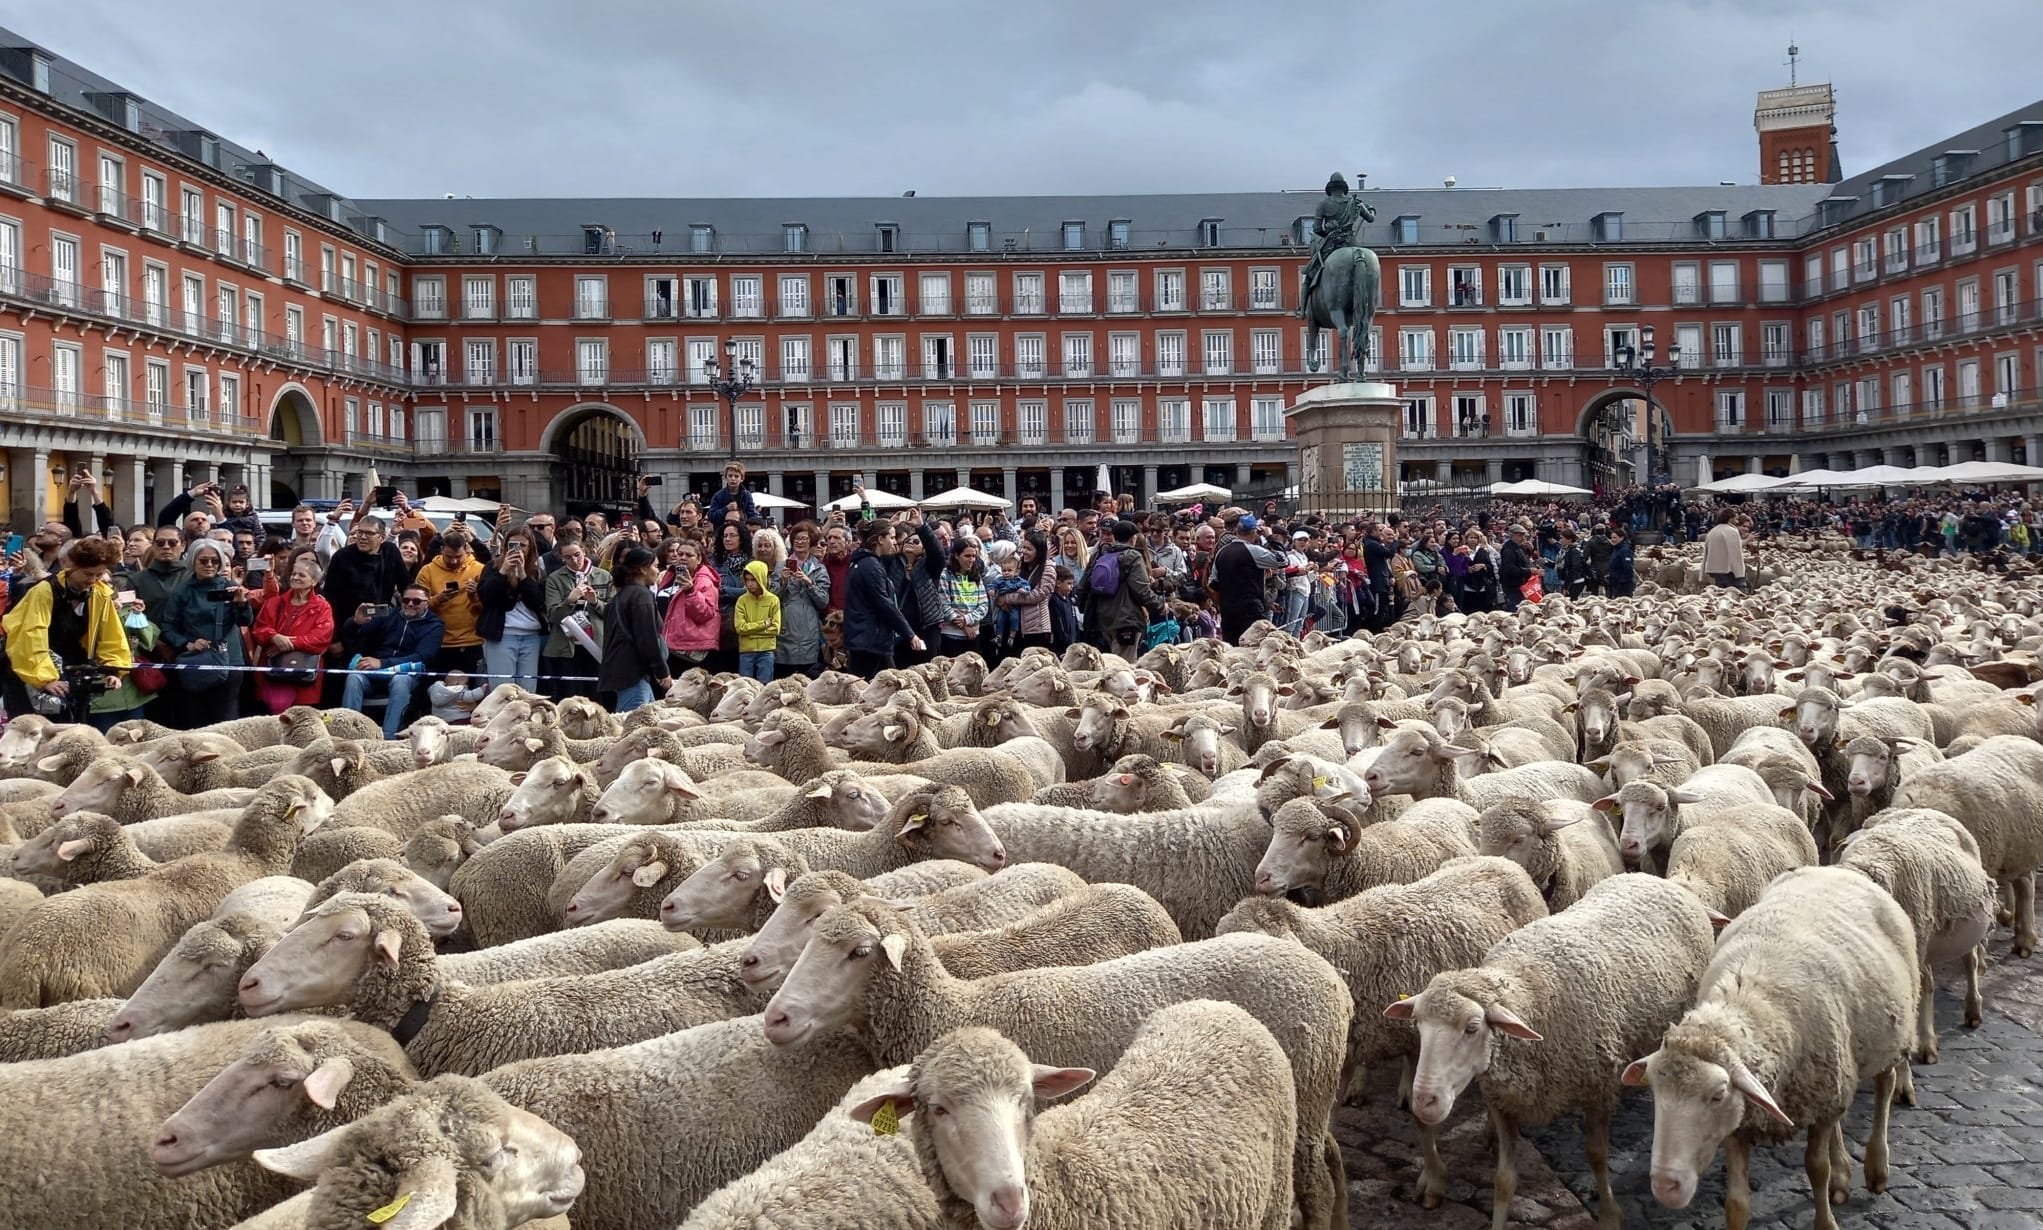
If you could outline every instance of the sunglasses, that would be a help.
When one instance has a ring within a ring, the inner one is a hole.
[[[428,600],[424,598],[410,598],[408,597],[401,600],[402,605],[410,606],[413,605],[425,605]]]

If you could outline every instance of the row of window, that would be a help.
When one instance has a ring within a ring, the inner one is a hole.
[[[96,368],[88,369],[83,345],[59,340],[50,347],[47,387],[32,387],[27,384],[23,337],[0,334],[0,404],[13,405],[23,398],[37,398],[59,412],[91,412],[100,416],[132,416],[142,420],[171,418],[196,423],[245,426],[244,378],[237,372],[218,372],[197,364],[174,365],[171,359],[145,357],[138,369],[130,352],[109,347],[100,352]]]
[[[1966,202],[1947,211],[1889,225],[1880,235],[1863,235],[1827,250],[1828,281],[1825,277],[1826,252],[1811,252],[1804,256],[1804,283],[1812,295],[1827,289],[1834,293],[1884,275],[1894,275],[1978,252],[1981,244],[1980,205]],[[2029,235],[2043,234],[2043,180],[2027,185],[2024,206],[2018,215],[2016,190],[2009,189],[1986,199],[1983,242],[1989,247],[2013,242],[2025,216]]]
[[[204,187],[188,182],[173,185],[167,173],[143,166],[136,172],[141,195],[130,195],[127,159],[122,153],[102,147],[96,153],[97,180],[86,181],[78,143],[58,133],[49,134],[43,184],[23,183],[26,166],[20,154],[20,127],[13,117],[0,114],[0,181],[40,193],[48,202],[94,212],[112,222],[148,232],[265,273],[310,286],[302,231],[283,227],[282,267],[273,267],[271,249],[265,244],[265,217],[255,210],[216,194],[209,201]],[[400,273],[336,244],[320,242],[317,255],[318,289],[395,315],[405,312]]]
[[[1993,271],[1984,283],[1978,276],[1958,280],[1952,288],[1939,284],[1905,294],[1834,310],[1828,317],[1811,312],[1804,324],[1808,356],[1814,360],[1868,353],[1993,327],[2008,327],[2034,318],[2043,299],[2043,261],[2032,267],[2032,294],[2024,300],[2018,268],[2010,267]]]

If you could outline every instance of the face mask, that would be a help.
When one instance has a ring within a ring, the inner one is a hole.
[[[136,611],[127,613],[123,618],[123,626],[129,629],[138,630],[145,628],[147,624],[147,615],[143,612]]]

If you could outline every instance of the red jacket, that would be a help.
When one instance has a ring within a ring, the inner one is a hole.
[[[665,643],[670,651],[682,653],[717,649],[721,630],[720,577],[714,567],[704,564],[698,566],[691,580],[676,590],[669,605],[662,630]]]
[[[279,634],[292,638],[296,651],[323,654],[333,641],[335,628],[333,612],[326,599],[314,591],[302,606],[292,604],[291,594],[287,591],[263,602],[251,630],[251,636],[263,660],[269,660],[274,654],[270,639]]]

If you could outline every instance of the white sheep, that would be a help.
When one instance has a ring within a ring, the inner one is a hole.
[[[1573,798],[1590,803],[1604,794],[1603,782],[1595,772],[1581,765],[1558,761],[1546,761],[1465,779],[1459,774],[1459,761],[1482,753],[1450,745],[1432,729],[1406,728],[1389,735],[1363,775],[1370,798],[1404,794],[1416,800],[1436,798],[1458,799],[1479,811],[1509,798]]]
[[[1985,959],[1984,944],[1998,899],[1992,880],[1979,865],[1977,840],[1951,816],[1927,809],[1899,809],[1875,814],[1844,846],[1837,865],[1860,872],[1888,891],[1911,919],[1919,945],[1920,999],[1915,1055],[1920,1062],[1934,1064],[1940,1057],[1934,1018],[1934,967],[1958,963],[1966,977],[1964,1024],[1975,1028],[1983,1021],[1982,973]]]
[[[1340,972],[1357,1004],[1387,1003],[1426,984],[1439,972],[1473,965],[1512,929],[1546,916],[1547,910],[1524,870],[1499,858],[1465,857],[1451,860],[1433,874],[1407,884],[1385,884],[1316,910],[1279,898],[1249,898],[1222,919],[1218,933],[1252,932],[1290,938],[1322,956]],[[1408,1070],[1418,1055],[1418,1036],[1407,1024],[1364,1011],[1354,1019],[1349,1040],[1350,1089],[1361,1090],[1369,1067],[1398,1057]],[[1435,1208],[1445,1194],[1446,1177],[1432,1124],[1418,1124],[1424,1160],[1419,1185],[1420,1203]],[[1408,1089],[1399,1091],[1400,1104],[1408,1097]]]
[[[1713,921],[1734,918],[1757,901],[1767,885],[1780,873],[1819,862],[1816,841],[1798,815],[1777,806],[1732,808],[1686,820],[1669,847],[1664,868],[1665,879],[1690,891],[1711,914]]]
[[[1589,806],[1569,800],[1511,800],[1482,811],[1477,824],[1478,853],[1508,858],[1525,869],[1553,912],[1567,908],[1603,880],[1624,872],[1615,837],[1606,822]]]
[[[1722,809],[1745,805],[1775,806],[1771,789],[1757,773],[1742,766],[1718,764],[1705,767],[1678,786],[1664,787],[1638,780],[1592,803],[1597,811],[1620,816],[1619,850],[1628,866],[1664,870],[1667,851],[1683,826]]]
[[[1452,859],[1476,853],[1477,812],[1455,799],[1423,799],[1396,817],[1376,824],[1361,824],[1352,817],[1323,808],[1312,799],[1295,799],[1281,806],[1271,819],[1267,845],[1255,868],[1254,892],[1271,896],[1297,893],[1313,903],[1335,902],[1381,884],[1408,883],[1427,876]]]
[[[703,946],[694,936],[673,932],[648,919],[619,919],[464,953],[441,953],[437,960],[446,976],[472,985],[596,973],[621,968]]]
[[[254,795],[252,790],[235,788],[188,795],[171,789],[154,770],[136,761],[107,756],[89,765],[50,804],[50,814],[53,819],[80,812],[103,813],[124,824],[163,816],[246,805]]]
[[[1721,1143],[1727,1152],[1725,1223],[1744,1227],[1750,1218],[1748,1159],[1752,1145],[1784,1141],[1800,1125],[1808,1131],[1805,1158],[1818,1230],[1837,1230],[1832,1207],[1849,1198],[1849,1163],[1841,1123],[1864,1079],[1874,1077],[1873,1120],[1865,1151],[1866,1185],[1872,1194],[1885,1190],[1889,1178],[1888,1119],[1899,1067],[1904,1063],[1915,1033],[1918,975],[1915,936],[1907,916],[1886,891],[1854,871],[1829,867],[1797,869],[1775,881],[1760,902],[1725,929],[1696,990],[1696,1003],[1653,1052],[1624,1070],[1624,1084],[1652,1086],[1654,1102],[1651,1185],[1656,1199],[1668,1208],[1686,1208]]]
[[[1441,972],[1415,997],[1391,1002],[1383,1013],[1417,1025],[1420,1052],[1412,1083],[1412,1113],[1423,1123],[1444,1122],[1461,1090],[1479,1077],[1498,1152],[1492,1230],[1506,1227],[1517,1178],[1516,1154],[1520,1130],[1578,1110],[1584,1117],[1586,1150],[1597,1187],[1600,1226],[1616,1230],[1621,1219],[1609,1181],[1609,1136],[1627,1056],[1653,1045],[1687,1007],[1713,948],[1714,934],[1705,912],[1679,889],[1648,876],[1625,875],[1603,880],[1571,908],[1508,933],[1472,968]]]
[[[1291,1060],[1300,1110],[1291,1159],[1294,1184],[1307,1230],[1327,1230],[1345,1223],[1345,1176],[1328,1134],[1328,1119],[1338,1095],[1352,1002],[1345,984],[1323,959],[1289,942],[1265,936],[1235,935],[1155,950],[1087,966],[1019,971],[975,980],[956,980],[943,968],[926,935],[886,903],[864,899],[833,908],[819,922],[801,957],[767,1006],[764,1033],[775,1045],[794,1046],[845,1024],[855,1025],[876,1064],[890,1064],[919,1053],[944,1033],[964,1025],[995,1023],[1038,1056],[1102,1069],[1112,1067],[1148,1013],[1172,1003],[1217,996],[1244,1006],[1270,1030]]]
[[[1221,1225],[1249,1230],[1288,1230],[1293,1215],[1290,1142],[1297,1133],[1298,1114],[1287,1056],[1264,1026],[1233,1003],[1198,1000],[1159,1009],[1144,1022],[1109,1073],[1086,1097],[1036,1113],[1036,1102],[1062,1096],[1094,1079],[1092,1068],[1052,1068],[1032,1063],[1021,1048],[992,1028],[970,1027],[950,1032],[918,1057],[907,1079],[880,1091],[851,1113],[861,1121],[905,1115],[926,1177],[951,1224],[1028,1225],[1044,1230],[1077,1230],[1106,1225],[1142,1230],[1191,1225]],[[1197,1083],[1182,1079],[1187,1070],[1198,1070]]]
[[[368,785],[335,806],[335,825],[377,827],[406,839],[426,822],[452,811],[482,824],[497,817],[514,788],[510,775],[500,769],[470,761],[459,761],[438,764]]]
[[[255,1151],[254,1160],[263,1168],[303,1182],[318,1181],[305,1208],[308,1226],[390,1225],[404,1227],[449,1224],[483,1230],[505,1230],[564,1213],[580,1194],[584,1182],[579,1149],[571,1138],[542,1119],[509,1104],[479,1082],[463,1077],[444,1077],[423,1084],[354,1122],[293,1145]],[[402,1222],[389,1216],[393,1208],[401,1210]]]
[[[2043,803],[2039,803],[2036,784],[2043,779],[2043,743],[2020,736],[1994,736],[1967,753],[1924,767],[1900,783],[1892,798],[1896,808],[1927,808],[1947,813],[1965,827],[1977,841],[1982,867],[2006,890],[2013,892],[2015,933],[2012,951],[2019,957],[2031,956],[2037,944],[2035,909],[2035,876],[2038,865],[2043,863]]]

